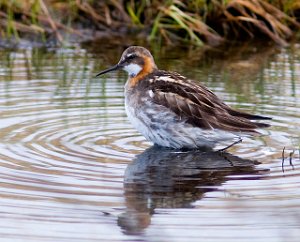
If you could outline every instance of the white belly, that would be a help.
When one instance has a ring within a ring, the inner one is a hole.
[[[179,120],[177,116],[172,112],[162,107],[154,104],[144,105],[143,108],[134,108],[125,101],[125,107],[128,118],[133,125],[146,139],[156,144],[161,146],[179,149],[180,148],[187,148],[191,149],[196,148],[212,148],[217,145],[221,145],[225,147],[238,140],[239,136],[232,133],[216,129],[210,130],[206,130],[196,127],[194,127],[183,120]]]

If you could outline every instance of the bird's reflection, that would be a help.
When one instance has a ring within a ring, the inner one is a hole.
[[[258,179],[262,171],[255,169],[256,161],[249,160],[240,158],[224,152],[202,151],[198,150],[184,151],[177,151],[153,146],[137,156],[133,162],[129,164],[125,172],[124,186],[126,205],[126,211],[118,217],[118,223],[125,234],[139,234],[150,224],[152,215],[155,211],[155,208],[185,208],[192,207],[192,203],[202,198],[206,192],[218,190],[218,186],[230,179],[230,175],[245,175],[245,180],[251,173],[251,179]]]

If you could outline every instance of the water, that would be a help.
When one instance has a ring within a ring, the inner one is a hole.
[[[139,135],[127,120],[124,110],[123,86],[126,79],[124,73],[111,74],[102,79],[93,78],[95,73],[116,62],[122,51],[122,47],[105,48],[100,43],[67,49],[40,49],[1,51],[0,70],[0,226],[1,241],[211,241],[300,241],[300,164],[299,158],[300,116],[300,53],[298,43],[284,50],[273,47],[255,48],[250,46],[210,51],[163,48],[154,52],[157,64],[165,69],[175,70],[202,82],[224,99],[227,103],[242,110],[273,117],[271,128],[255,139],[246,139],[222,155],[212,152],[204,153],[199,151],[177,152],[153,147]],[[282,151],[285,146],[285,160],[282,166]],[[295,151],[290,164],[289,153]]]

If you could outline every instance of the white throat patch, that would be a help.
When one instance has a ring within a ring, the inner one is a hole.
[[[132,77],[136,76],[142,69],[140,65],[136,64],[130,64],[126,66],[125,65],[123,69],[128,72],[129,76]]]

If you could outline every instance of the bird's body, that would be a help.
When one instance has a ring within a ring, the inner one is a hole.
[[[212,148],[219,144],[228,145],[237,141],[242,134],[250,134],[256,133],[256,129],[270,126],[263,123],[252,122],[251,119],[268,119],[270,118],[249,114],[234,110],[220,100],[217,96],[204,86],[193,81],[175,72],[164,71],[157,68],[149,51],[142,47],[132,46],[125,50],[118,64],[113,67],[98,74],[100,75],[116,69],[122,68],[129,73],[129,77],[125,85],[125,108],[129,119],[138,131],[148,140],[158,145],[177,149],[184,148],[192,149],[197,148]]]

